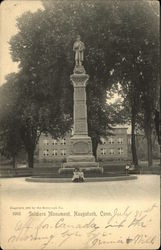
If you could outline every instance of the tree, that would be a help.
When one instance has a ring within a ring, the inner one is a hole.
[[[155,128],[154,119],[155,113],[158,103],[160,89],[159,78],[159,27],[157,15],[156,17],[155,15],[152,20],[155,18],[155,22],[156,26],[154,32],[154,34],[148,33],[148,37],[146,41],[146,46],[142,52],[141,56],[142,60],[141,65],[141,71],[142,73],[140,81],[141,85],[140,87],[141,89],[141,101],[140,99],[143,115],[143,119],[142,128],[144,129],[147,140],[148,150],[148,165],[152,167],[152,134]]]
[[[69,129],[71,124],[71,120],[63,113],[60,100],[58,93],[53,93],[52,91],[46,92],[45,91],[41,93],[41,98],[39,97],[40,93],[34,92],[34,87],[32,81],[30,83],[28,75],[27,77],[23,69],[19,73],[13,74],[7,78],[7,83],[3,85],[3,91],[1,91],[2,99],[1,103],[0,116],[0,126],[1,136],[3,140],[3,146],[1,151],[4,155],[11,156],[15,158],[17,154],[23,145],[28,155],[28,166],[32,169],[34,162],[34,152],[40,136],[42,132],[45,133],[50,132],[53,137],[57,138],[64,135]]]
[[[19,132],[19,120],[18,118],[16,101],[17,95],[16,76],[14,73],[7,76],[7,83],[1,86],[0,91],[0,140],[1,142],[0,153],[7,158],[12,158],[13,164],[14,169],[16,165],[16,158],[18,154],[23,147]]]
[[[55,1],[53,2],[49,2],[50,8],[47,7],[48,3],[44,2],[45,10],[32,14],[28,12],[18,19],[18,23],[19,33],[11,39],[10,43],[13,60],[18,62],[25,75],[21,82],[23,83],[26,95],[30,97],[28,101],[32,98],[33,103],[37,99],[41,102],[43,102],[44,97],[53,94],[52,102],[60,100],[60,104],[59,108],[64,111],[67,117],[72,117],[73,108],[72,106],[73,96],[73,91],[69,81],[69,77],[74,67],[74,56],[71,48],[78,30],[80,31],[84,40],[89,42],[86,45],[86,58],[85,67],[90,75],[90,81],[89,86],[93,87],[99,83],[99,87],[96,88],[104,89],[104,97],[106,93],[104,80],[106,75],[108,75],[108,70],[111,66],[105,67],[105,60],[109,60],[105,58],[106,50],[105,53],[101,47],[97,49],[97,41],[93,40],[96,33],[91,34],[95,29],[95,22],[99,12],[99,17],[103,20],[101,13],[105,5],[99,5],[96,0],[95,3],[89,2],[73,1],[69,2],[64,0],[63,5],[61,1]],[[108,121],[106,112],[106,97],[101,101],[102,91],[95,91],[95,100],[97,100],[98,108],[101,114],[95,117],[95,121],[99,125],[97,131],[98,137],[106,133],[108,126]],[[90,91],[87,91],[88,104],[88,115],[89,121],[94,120],[93,114],[90,112],[92,105],[94,108],[94,102],[90,97]],[[92,141],[94,142],[96,135],[96,129],[94,123],[89,122],[89,133],[92,137]],[[85,25],[86,22],[90,22],[92,26],[92,31],[86,30]],[[105,7],[110,16],[112,5]],[[46,131],[50,131],[51,127],[53,127],[50,122]],[[53,104],[48,107],[48,112],[55,105]],[[97,31],[98,32],[102,24],[98,24]],[[31,127],[37,123],[33,121]],[[58,113],[58,105],[55,104]],[[96,67],[99,63],[101,68]],[[102,42],[100,38],[100,46]],[[48,101],[51,98],[47,97]],[[92,13],[88,15],[90,11]],[[100,116],[103,118],[100,120]]]
[[[92,144],[93,154],[97,160],[97,150],[98,144],[102,144],[101,137],[105,137],[112,134],[112,126],[111,128],[112,119],[109,119],[109,115],[110,113],[108,109],[108,106],[103,103],[106,103],[106,93],[102,87],[102,90],[98,83],[93,86],[91,82],[87,88],[87,93],[88,97],[87,101],[88,119],[88,124],[89,136],[90,136],[92,140]],[[97,93],[100,92],[99,94]]]
[[[41,133],[49,133],[55,138],[63,136],[70,128],[71,124],[71,120],[64,112],[62,105],[61,96],[61,92],[57,91],[53,91],[53,85],[47,85],[48,90],[42,89],[37,90],[34,85],[32,80],[30,81],[28,76],[26,76],[26,72],[23,70],[19,73],[18,77],[20,94],[17,100],[20,104],[17,112],[21,115],[19,116],[20,122],[20,135],[27,153],[28,155],[28,161],[29,167],[33,168],[34,158],[34,152],[39,139]]]
[[[121,5],[119,5],[119,17],[120,23],[125,23],[120,28],[115,46],[120,48],[120,61],[115,65],[114,72],[114,78],[119,80],[122,86],[124,92],[125,98],[124,104],[129,106],[131,115],[132,133],[132,147],[133,161],[137,166],[137,159],[135,141],[135,128],[137,124],[144,129],[147,138],[148,148],[148,158],[149,166],[152,166],[152,147],[151,138],[153,126],[153,122],[152,119],[155,107],[156,92],[158,81],[159,43],[159,18],[155,11],[158,9],[159,11],[159,6],[157,2],[154,3],[155,10],[151,6],[148,1],[135,1],[131,2],[127,1],[122,1]],[[124,38],[126,41],[122,39],[122,34],[124,34]]]
[[[16,166],[16,159],[18,154],[22,148],[23,148],[21,139],[16,128],[14,127],[11,129],[11,125],[10,128],[6,130],[5,128],[4,132],[1,127],[1,133],[0,137],[1,143],[0,153],[8,159],[12,159],[13,168],[17,167]],[[14,125],[12,122],[12,126],[14,126]]]
[[[94,96],[90,99],[90,91],[87,91],[88,107],[89,135],[96,135],[96,129],[95,124],[99,124],[100,128],[108,127],[110,122],[107,118],[107,113],[102,110],[107,110],[105,94],[107,89],[111,87],[114,79],[115,83],[120,82],[126,93],[128,102],[131,106],[131,118],[133,126],[133,142],[135,141],[135,134],[136,114],[140,106],[138,100],[139,83],[141,70],[139,69],[140,55],[146,45],[147,39],[152,43],[152,37],[148,35],[154,31],[156,20],[149,4],[145,1],[133,1],[132,3],[128,1],[99,1],[95,0],[83,1],[64,1],[56,0],[54,1],[43,1],[44,10],[40,10],[35,13],[26,13],[18,19],[17,25],[19,29],[19,33],[10,40],[12,57],[14,61],[19,62],[19,67],[25,72],[26,82],[31,84],[31,95],[41,100],[42,96],[48,95],[49,91],[55,93],[55,97],[59,96],[60,102],[60,106],[65,112],[68,117],[72,117],[72,89],[69,81],[69,77],[74,67],[74,61],[72,47],[75,38],[78,33],[81,35],[86,47],[85,56],[85,68],[90,76],[89,85],[98,90],[93,92]],[[99,112],[101,112],[101,117],[96,114],[94,123],[90,121],[94,120],[94,115],[90,111],[94,105],[94,99],[97,103]],[[134,161],[137,165],[137,157],[133,153]],[[99,136],[103,133],[101,128],[97,133]],[[132,142],[134,152],[136,145]],[[25,87],[28,88],[28,83]],[[66,102],[64,106],[64,99]],[[112,71],[114,72],[111,76]]]

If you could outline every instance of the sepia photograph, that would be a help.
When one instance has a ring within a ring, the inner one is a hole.
[[[112,249],[119,250],[160,249],[160,177],[161,155],[160,70],[160,8],[158,0],[3,0],[0,6],[0,166],[0,245],[3,250],[67,250]]]

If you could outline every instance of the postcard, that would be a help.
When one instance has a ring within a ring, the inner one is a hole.
[[[0,102],[0,180],[1,185],[0,202],[0,247],[5,250],[78,249],[159,249],[160,245],[160,145],[159,124],[160,114],[159,106],[160,100],[159,67],[159,5],[157,1],[127,0],[123,1],[73,0],[7,0],[2,2],[0,9],[1,17],[1,61]]]

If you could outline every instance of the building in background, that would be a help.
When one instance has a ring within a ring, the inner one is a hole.
[[[128,158],[128,144],[127,127],[116,127],[114,128],[113,129],[113,135],[111,135],[106,138],[102,138],[102,144],[99,144],[97,151],[97,156],[98,160],[102,161],[111,160],[127,160]],[[56,140],[51,136],[42,135],[39,140],[38,150],[39,152],[39,161],[65,161],[69,153],[70,138],[70,134],[69,133],[66,137],[58,140]]]
[[[101,138],[102,144],[98,144],[97,155],[97,159],[100,161],[121,161],[132,160],[131,147],[131,135],[129,129],[126,127],[114,127],[113,130],[113,135],[111,135],[106,138]],[[67,134],[67,137],[57,140],[55,140],[51,135],[45,136],[47,135],[41,135],[39,142],[35,151],[34,158],[35,162],[64,162],[69,153],[70,138],[71,134]],[[141,161],[147,161],[147,141],[144,134],[140,131],[136,136],[136,147],[138,159]],[[152,138],[153,159],[160,160],[160,152],[159,145],[157,140],[157,136],[154,134]],[[27,156],[24,150],[18,153],[16,161],[18,167],[19,166],[26,164],[27,160]],[[4,167],[12,164],[12,159],[7,159],[0,154],[0,167]]]
[[[57,161],[65,161],[66,158],[69,153],[69,152],[70,134],[66,134],[68,135],[64,138],[58,140],[54,139],[51,135],[41,135],[39,141],[38,147],[39,157],[39,161],[44,160],[49,162],[54,160]]]
[[[101,138],[102,144],[99,144],[97,151],[97,156],[98,160],[102,161],[111,160],[127,160],[128,158],[128,149],[127,132],[127,127],[117,127],[113,128],[113,135],[108,136],[107,138]]]

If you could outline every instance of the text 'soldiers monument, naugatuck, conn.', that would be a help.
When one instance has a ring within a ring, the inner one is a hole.
[[[69,155],[67,158],[67,162],[63,164],[63,169],[69,168],[73,168],[78,167],[87,170],[98,168],[100,169],[98,162],[95,161],[95,157],[93,156],[92,147],[92,143],[91,139],[88,135],[87,111],[86,96],[86,89],[87,83],[89,76],[85,71],[83,64],[85,47],[84,43],[80,40],[80,36],[78,36],[73,46],[73,49],[75,53],[75,67],[73,73],[70,77],[74,89],[74,133],[70,140],[70,144]]]

